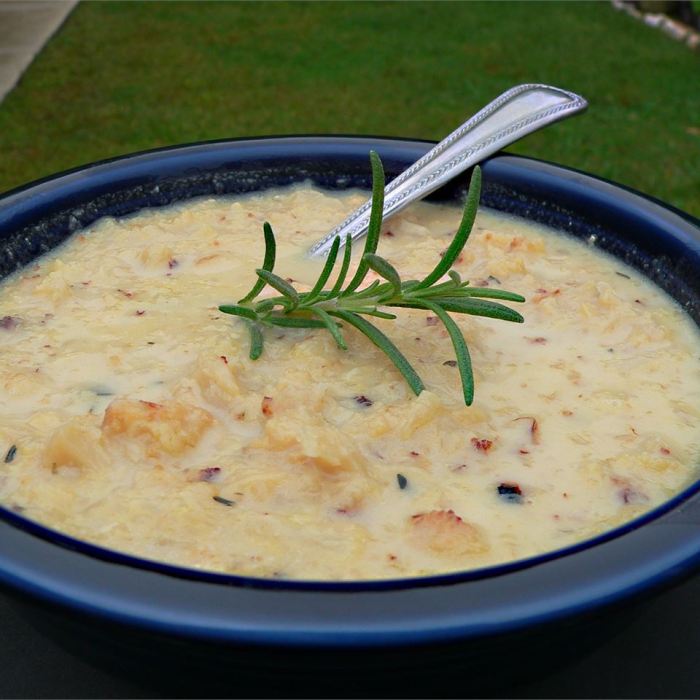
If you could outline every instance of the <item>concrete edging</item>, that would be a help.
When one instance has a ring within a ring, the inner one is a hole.
[[[0,103],[16,85],[33,60],[53,34],[57,31],[77,4],[77,0],[0,0]]]

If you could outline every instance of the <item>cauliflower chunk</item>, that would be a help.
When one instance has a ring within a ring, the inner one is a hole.
[[[155,457],[162,453],[178,455],[198,444],[205,432],[213,423],[214,419],[208,412],[195,406],[172,401],[161,404],[144,401],[125,399],[116,399],[107,408],[102,425],[103,434],[110,438],[122,436],[128,439],[141,441],[146,450],[147,457]]]
[[[311,464],[324,474],[331,475],[364,471],[367,466],[367,460],[357,448],[353,441],[332,425],[318,421],[315,425],[311,417],[288,411],[279,416],[270,417],[266,423],[264,436],[261,440],[262,446],[275,451],[288,450],[292,461],[305,464]]]
[[[227,407],[231,405],[231,399],[240,395],[241,391],[235,376],[235,366],[230,364],[226,356],[211,354],[202,354],[198,359],[194,374],[194,378],[200,388],[203,397],[216,406]]]
[[[452,510],[434,510],[429,512],[413,515],[410,520],[412,540],[420,547],[430,549],[434,554],[452,556],[481,554],[486,552],[489,547],[481,530],[477,526],[465,521]]]
[[[73,470],[77,470],[82,474],[88,470],[98,468],[109,464],[109,459],[101,441],[100,428],[84,417],[73,419],[56,430],[51,437],[44,451],[42,463],[44,467],[55,473]]]
[[[378,437],[388,433],[397,432],[402,439],[408,439],[424,426],[437,418],[445,412],[445,407],[437,395],[429,390],[424,390],[418,397],[414,398],[403,404],[388,407],[379,415],[373,414],[366,419],[367,431],[374,437]]]

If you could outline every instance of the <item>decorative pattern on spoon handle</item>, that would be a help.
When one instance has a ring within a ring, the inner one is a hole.
[[[385,218],[401,210],[411,202],[425,196],[472,165],[518,139],[549,124],[582,111],[588,106],[586,100],[577,94],[542,84],[525,84],[513,88],[505,92],[450,134],[420,159],[397,177],[386,188],[383,214]],[[326,237],[309,250],[311,256],[327,255],[334,239],[339,236],[343,242],[349,234],[355,240],[366,233],[371,205],[369,200],[349,216]]]

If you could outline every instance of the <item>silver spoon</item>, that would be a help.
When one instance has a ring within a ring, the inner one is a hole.
[[[589,104],[584,98],[574,93],[543,84],[523,84],[510,89],[487,105],[386,186],[383,214],[384,220],[413,202],[423,198],[471,166],[504,147],[545,126],[585,110]],[[309,255],[316,257],[327,255],[334,239],[340,235],[342,245],[349,233],[354,241],[367,233],[371,204],[369,199],[323,239],[311,247]]]

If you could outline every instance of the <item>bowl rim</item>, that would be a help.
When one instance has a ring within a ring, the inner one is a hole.
[[[193,141],[156,147],[110,156],[81,164],[43,176],[0,192],[0,203],[42,185],[101,166],[109,166],[118,164],[122,161],[130,161],[137,157],[147,156],[155,156],[194,147],[275,141],[290,140],[294,141],[303,140],[311,142],[336,142],[340,140],[376,142],[388,142],[414,144],[437,145],[437,141],[430,139],[373,134],[329,133],[311,133],[306,133],[234,137]],[[519,159],[551,166],[590,178],[600,183],[605,183],[656,205],[671,212],[695,226],[700,226],[700,218],[654,196],[619,182],[593,174],[581,169],[540,158],[500,150],[482,162],[486,162],[503,157]]]
[[[21,576],[2,544],[10,526],[14,531],[61,548],[61,552],[81,555],[109,567],[121,567],[174,581],[201,582],[229,589],[238,588],[246,591],[305,594],[322,592],[336,595],[346,593],[376,595],[390,591],[413,592],[428,589],[453,590],[457,587],[519,574],[616,542],[624,536],[638,533],[643,526],[665,523],[660,529],[668,531],[668,520],[682,513],[681,524],[700,509],[700,479],[667,502],[623,525],[583,542],[525,559],[475,570],[417,578],[358,582],[280,581],[198,571],[159,562],[152,562],[76,540],[0,507],[0,580],[12,587],[30,590],[41,597],[110,617],[148,625],[164,625],[171,631],[187,629],[192,633],[199,627],[180,623],[174,627],[161,617],[158,621],[127,612],[128,604],[121,607],[112,605],[118,598],[115,593],[106,607],[85,605],[73,582],[47,582],[45,572],[35,569],[30,576],[24,560],[25,576]],[[0,231],[3,208],[34,206],[31,200],[38,194],[45,195],[67,183],[71,187],[82,187],[92,174],[126,167],[144,158],[147,164],[189,151],[195,156],[203,149],[250,147],[269,151],[283,142],[298,149],[319,146],[335,147],[339,143],[365,149],[369,146],[398,148],[401,152],[426,151],[434,142],[425,140],[329,135],[221,139],[159,148],[115,157],[77,167],[24,185],[0,195]],[[485,161],[485,177],[497,170],[525,171],[541,183],[558,178],[573,190],[591,188],[601,197],[624,201],[638,207],[649,216],[659,217],[693,240],[700,256],[700,240],[692,230],[700,223],[690,215],[633,190],[574,169],[522,156],[498,154]],[[447,639],[456,634],[454,627],[437,631],[433,623],[419,631],[377,626],[365,631],[348,624],[342,632],[322,626],[301,636],[298,629],[271,629],[219,630],[225,637],[259,642],[284,639],[286,643],[327,639],[349,643],[375,644],[391,638],[394,643],[421,640]],[[649,572],[641,579],[628,575],[619,582],[624,585],[597,598],[598,604],[620,598],[672,580],[672,569],[682,566],[685,571],[700,565],[700,536],[690,537],[685,532],[674,553],[680,558],[672,565]],[[516,628],[527,620],[540,622],[592,607],[590,585],[587,594],[557,610],[541,611],[534,616],[475,622],[459,626],[459,636]],[[211,626],[204,636],[212,634]]]

